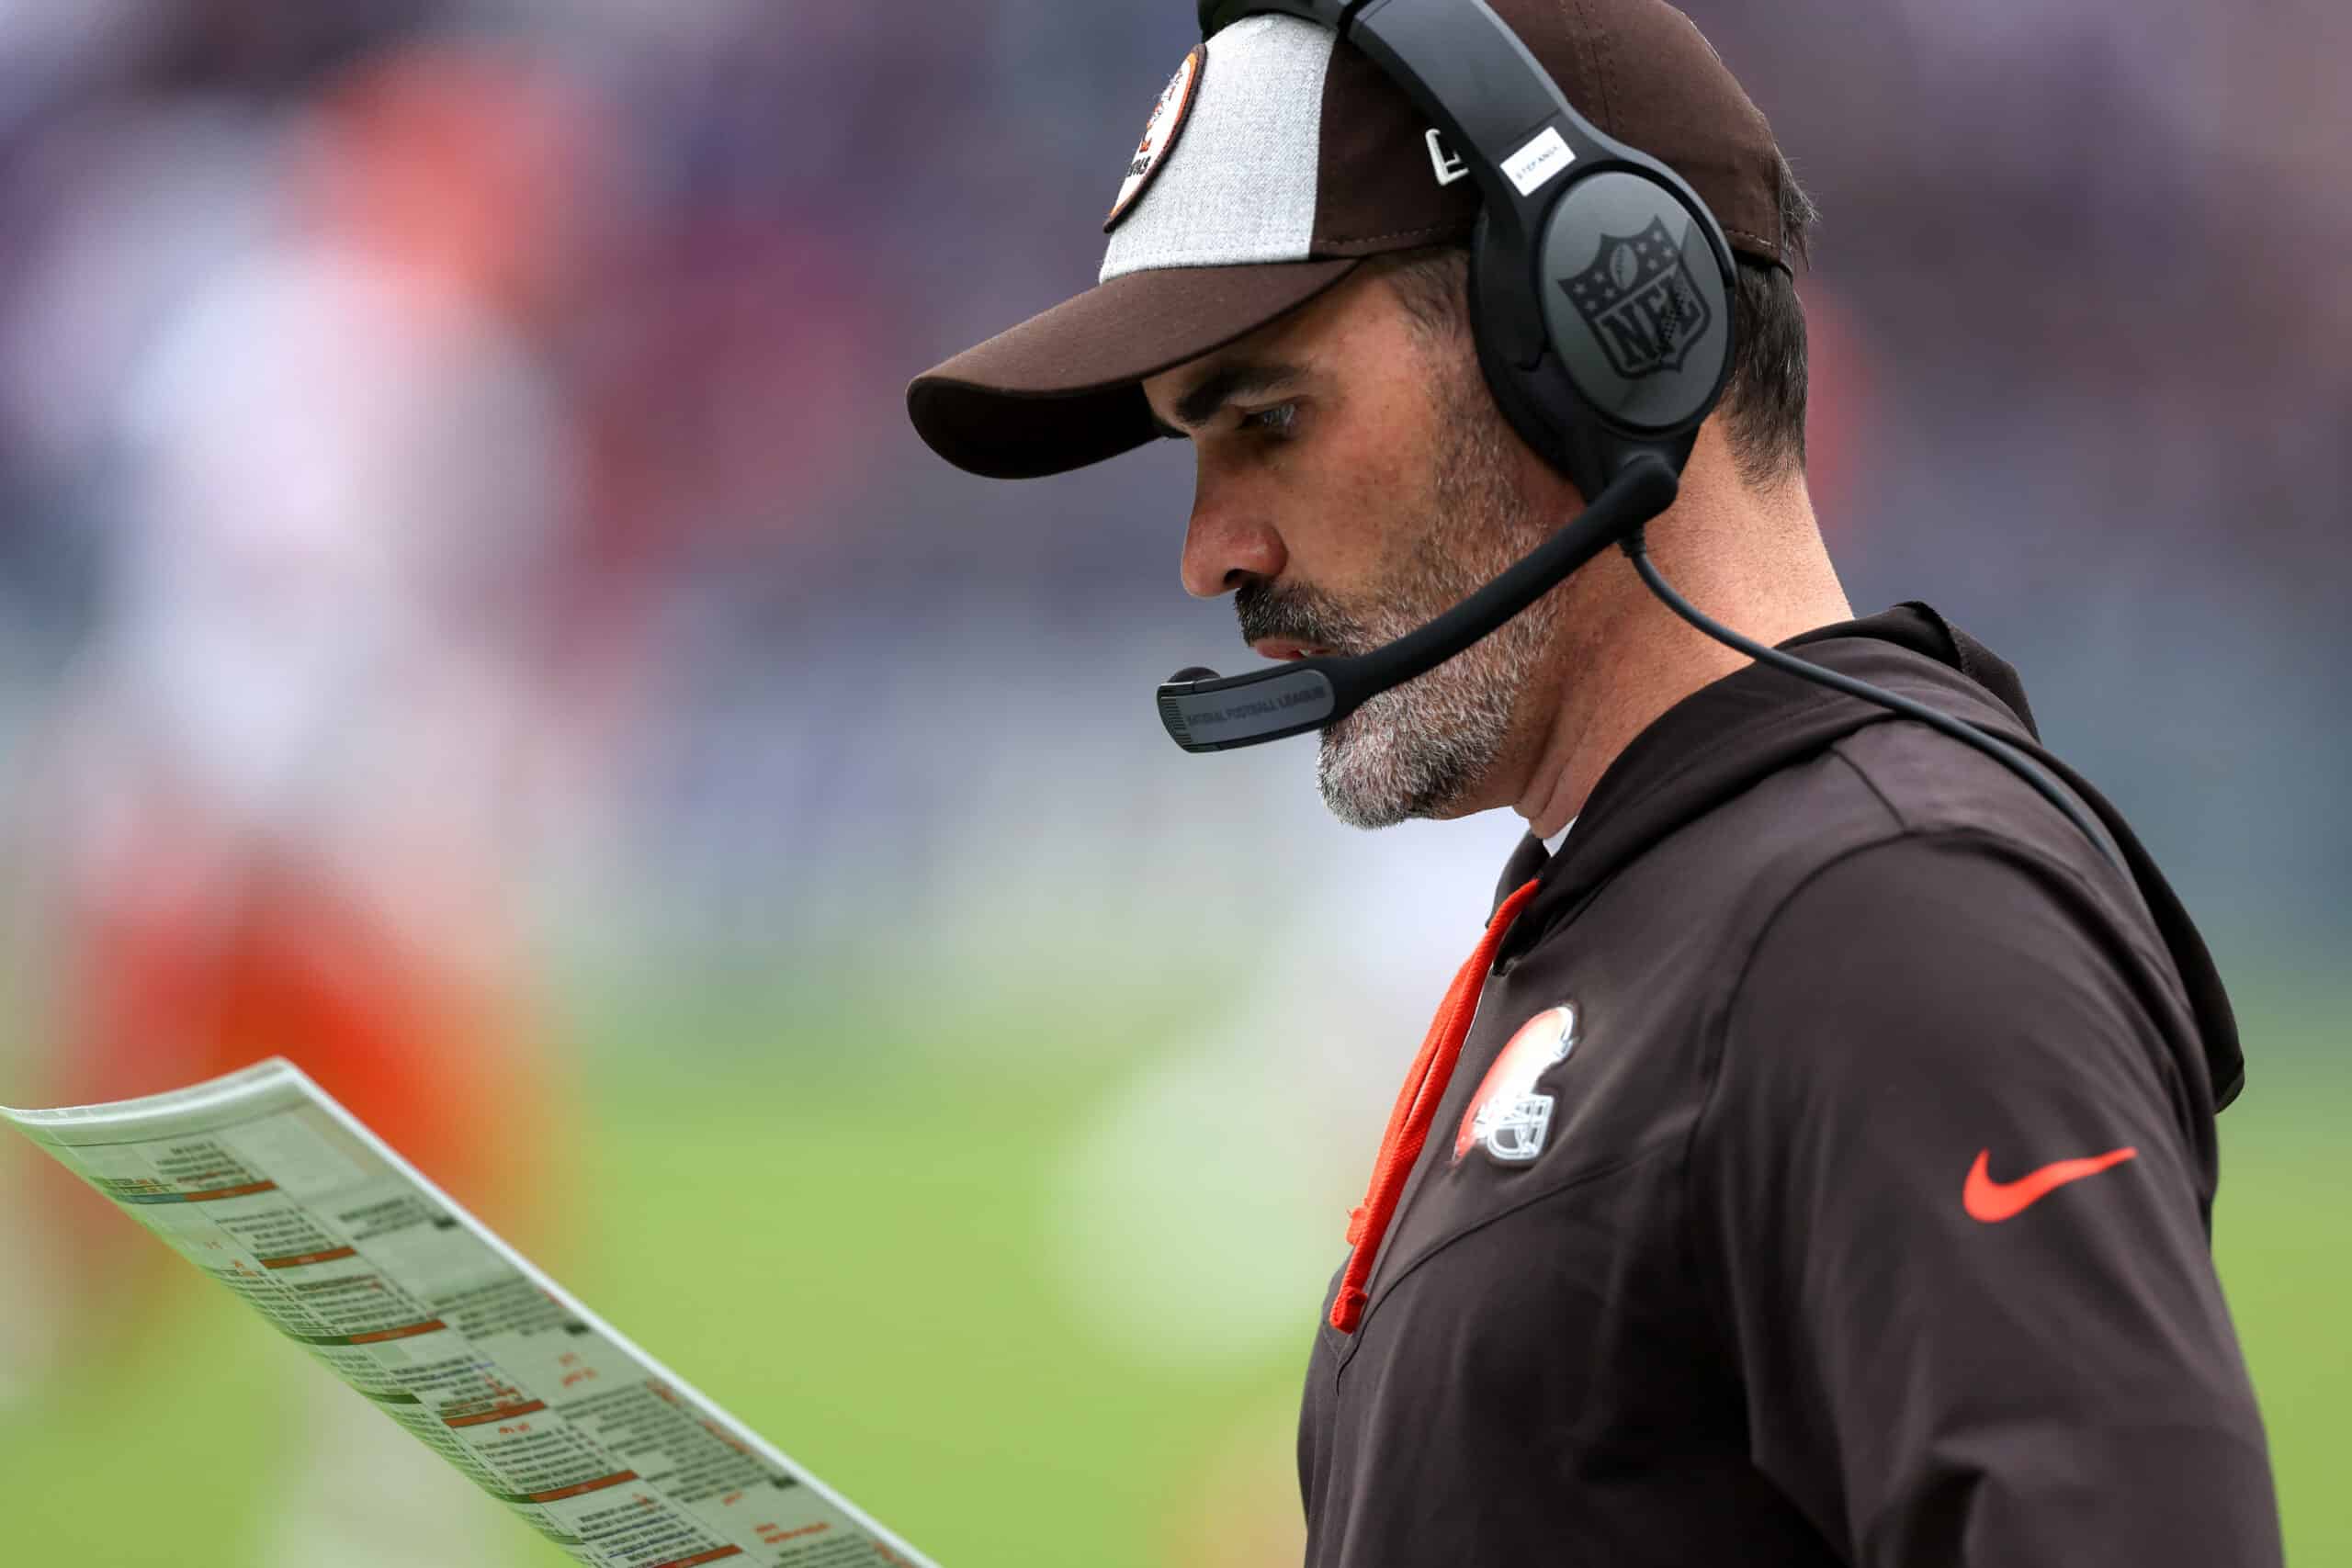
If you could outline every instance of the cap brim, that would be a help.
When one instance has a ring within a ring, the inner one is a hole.
[[[940,365],[914,380],[907,390],[910,417],[923,440],[950,464],[986,478],[1029,478],[1066,471],[1130,450],[1158,434],[1138,382],[1243,337],[1328,289],[1361,265],[1362,257],[1330,260],[1147,270],[1130,273],[1096,287]]]

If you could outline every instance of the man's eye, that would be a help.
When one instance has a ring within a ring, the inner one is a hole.
[[[1238,423],[1239,429],[1278,435],[1287,434],[1293,427],[1298,412],[1297,405],[1290,402],[1243,414]]]

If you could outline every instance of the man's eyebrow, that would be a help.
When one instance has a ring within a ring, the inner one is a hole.
[[[1238,397],[1280,390],[1304,378],[1304,367],[1292,363],[1263,361],[1235,361],[1217,367],[1178,400],[1173,412],[1178,424],[1194,430],[1206,424],[1228,402]],[[1154,423],[1163,436],[1183,439],[1186,431],[1170,425],[1155,415]]]

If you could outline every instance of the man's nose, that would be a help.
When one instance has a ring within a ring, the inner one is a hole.
[[[1276,581],[1287,563],[1280,535],[1259,513],[1228,499],[1214,498],[1204,487],[1197,496],[1189,522],[1180,569],[1186,592],[1204,599],[1232,592],[1250,580]]]

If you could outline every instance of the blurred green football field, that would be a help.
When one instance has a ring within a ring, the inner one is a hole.
[[[1219,1563],[1252,1568],[1295,1528],[1286,1456],[1290,1411],[1314,1303],[1303,1303],[1299,1351],[1205,1372],[1140,1365],[1087,1331],[1068,1307],[1044,1223],[1063,1130],[1097,1100],[1120,1063],[1090,1064],[1086,1054],[999,1053],[970,1038],[917,1055],[845,1049],[840,1040],[682,1068],[658,1049],[614,1054],[588,1074],[594,1127],[605,1141],[580,1192],[568,1237],[537,1250],[554,1275],[681,1374],[948,1568]],[[0,1413],[0,1495],[7,1500],[6,1562],[106,1563],[110,1568],[251,1568],[259,1519],[304,1437],[288,1414],[290,1346],[193,1279],[103,1371]],[[2351,1562],[2352,1274],[2352,1097],[2326,1010],[2250,1026],[2255,1088],[2222,1121],[2225,1162],[2217,1251],[2268,1421],[2292,1562],[2305,1568]],[[500,1568],[549,1568],[569,1560],[514,1523]],[[450,1475],[451,1506],[472,1506],[469,1487]]]

